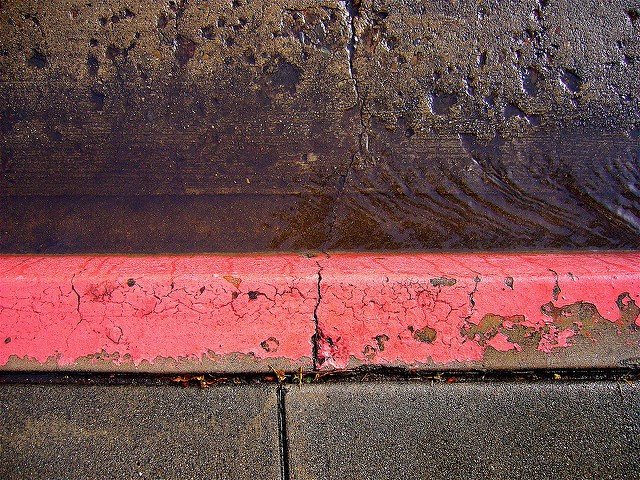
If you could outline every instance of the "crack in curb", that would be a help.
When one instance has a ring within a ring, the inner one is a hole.
[[[552,296],[554,301],[558,301],[559,294],[561,293],[561,289],[559,285],[559,281],[558,274],[557,272],[551,269],[548,270],[553,274],[554,278],[554,286],[552,290]]]
[[[472,314],[475,307],[475,303],[474,296],[477,291],[478,287],[478,285],[481,281],[481,277],[478,275],[476,275],[473,280],[474,282],[474,287],[472,291],[468,293],[469,302],[471,313]],[[470,315],[467,319],[471,317],[471,315]]]
[[[76,289],[74,284],[75,274],[74,274],[71,281],[71,288],[72,292],[76,295],[77,299],[77,304],[76,309],[82,318],[80,310],[81,297],[79,293]]]
[[[318,274],[317,287],[317,300],[313,311],[314,327],[314,333],[312,337],[312,353],[313,369],[314,371],[318,370],[319,360],[318,356],[320,347],[319,343],[320,341],[320,333],[318,317],[317,313],[322,299],[321,291],[322,273],[323,268],[320,263],[321,262],[316,262],[318,269],[317,276]]]

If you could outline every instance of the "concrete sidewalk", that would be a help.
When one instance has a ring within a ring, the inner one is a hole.
[[[640,474],[640,383],[626,379],[608,380],[475,381],[460,379],[445,381],[342,382],[279,386],[273,383],[212,386],[206,389],[157,383],[138,384],[130,379],[122,384],[67,384],[27,383],[0,384],[0,479],[164,478],[329,479],[463,479],[510,478],[577,479],[632,479]]]

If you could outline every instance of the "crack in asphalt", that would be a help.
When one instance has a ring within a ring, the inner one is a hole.
[[[332,206],[328,231],[327,234],[327,241],[331,240],[337,218],[337,207],[340,201],[348,179],[358,158],[369,155],[369,145],[367,131],[367,126],[364,118],[365,102],[360,92],[357,73],[357,69],[354,64],[354,60],[358,42],[358,38],[356,31],[355,21],[360,17],[360,3],[356,0],[343,0],[340,3],[346,14],[348,19],[347,23],[349,38],[346,46],[349,76],[353,82],[356,101],[356,105],[359,110],[360,131],[358,133],[358,151],[352,154],[349,162],[345,170],[340,176],[335,199]]]

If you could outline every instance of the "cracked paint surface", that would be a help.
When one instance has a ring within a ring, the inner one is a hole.
[[[163,358],[202,360],[234,354],[241,354],[264,360],[283,358],[305,367],[310,360],[310,339],[314,331],[313,316],[317,287],[315,263],[302,257],[285,255],[258,257],[235,256],[161,257],[1,257],[0,262],[0,338],[4,339],[0,353],[0,364],[6,364],[12,356],[43,363],[53,359],[58,366],[69,366],[86,357],[95,361],[106,360],[118,364],[132,362],[137,365]]]
[[[238,256],[0,256],[0,364],[25,368],[34,363],[49,368],[87,367],[107,363],[114,370],[128,364],[145,371],[169,359],[191,362],[196,368],[223,371],[244,368],[235,359],[248,358],[263,371],[280,364],[287,368],[322,369],[345,368],[363,364],[411,366],[418,368],[517,368],[614,366],[637,362],[640,357],[640,253],[595,254],[334,254],[311,257],[292,255]]]
[[[317,364],[322,368],[344,368],[361,364],[484,367],[486,358],[495,352],[510,353],[511,357],[500,357],[498,367],[520,366],[541,367],[550,365],[579,366],[585,349],[602,353],[609,365],[614,365],[619,354],[627,358],[637,358],[640,353],[637,333],[640,298],[640,255],[634,253],[602,254],[526,254],[504,255],[494,254],[352,255],[332,256],[323,262],[322,299],[317,310],[318,324]],[[557,364],[553,363],[555,351],[576,346],[578,337],[589,340],[575,350],[574,359],[564,356]],[[518,363],[518,355],[525,355],[526,360]],[[610,352],[611,342],[616,344],[615,353]]]

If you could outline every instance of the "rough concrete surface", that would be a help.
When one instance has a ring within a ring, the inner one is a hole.
[[[6,194],[39,195],[249,194],[296,193],[319,177],[327,181],[335,180],[333,170],[344,162],[353,139],[343,131],[349,126],[350,108],[356,104],[354,88],[346,60],[347,27],[346,12],[338,3],[218,1],[210,2],[103,2],[79,4],[62,0],[44,5],[28,1],[3,4],[0,14],[4,55],[0,59],[5,167],[3,185]]]
[[[498,135],[512,137],[553,124],[559,128],[582,124],[632,130],[637,122],[638,63],[640,18],[637,3],[630,1],[601,2],[597,1],[545,0],[475,1],[366,0],[354,8],[354,25],[357,41],[353,63],[366,121],[375,120],[394,131],[404,124],[403,134],[408,137],[422,131],[444,131],[477,137],[480,142],[489,142]]]
[[[638,245],[638,93],[639,11],[636,2],[516,1],[376,1],[353,2],[355,43],[352,62],[362,113],[361,149],[353,161],[336,214],[332,247],[476,249],[615,247]]]
[[[260,1],[112,0],[79,3],[62,0],[46,3],[24,0],[0,4],[0,249],[4,252],[166,252],[337,249],[499,250],[575,248],[635,248],[640,242],[640,206],[638,198],[640,9],[633,1],[519,0],[503,1],[328,1],[296,0]]]
[[[638,478],[640,467],[640,390],[637,383],[613,382],[558,382],[512,383],[505,382],[413,384],[409,383],[326,384],[290,388],[286,395],[290,471],[292,479],[336,478],[351,479],[488,479],[522,478],[555,479],[621,479]]]
[[[98,478],[133,479],[272,478],[280,478],[280,467],[276,387],[230,386],[209,389],[148,386],[20,385],[0,385],[0,478],[7,479],[78,479]]]

